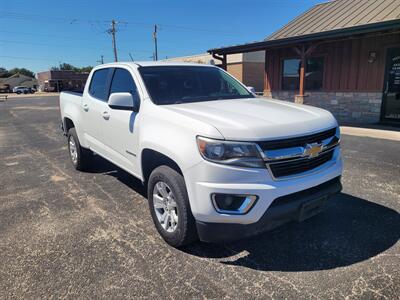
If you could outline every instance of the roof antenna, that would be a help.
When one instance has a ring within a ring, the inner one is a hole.
[[[131,59],[132,63],[134,60],[132,56],[130,52],[129,55]]]

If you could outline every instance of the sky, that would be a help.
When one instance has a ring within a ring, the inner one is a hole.
[[[158,27],[158,47],[159,59],[203,53],[212,48],[239,44],[261,40],[275,31],[300,14],[313,6],[327,0],[221,0],[217,1],[203,0],[199,1],[163,0],[41,0],[0,0],[0,66],[9,69],[16,67],[24,67],[36,72],[43,71],[64,62],[77,66],[98,65],[102,54],[106,63],[114,60],[113,55],[111,37],[107,32],[114,18],[117,22],[116,38],[119,61],[130,61],[130,53],[134,60],[152,60],[154,49],[152,34],[155,23]]]

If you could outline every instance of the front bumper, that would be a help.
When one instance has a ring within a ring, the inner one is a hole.
[[[340,151],[339,147],[335,150],[333,159],[311,174],[286,180],[274,180],[271,176],[267,168],[247,168],[235,167],[217,164],[204,161],[188,169],[184,170],[184,175],[193,216],[198,221],[206,223],[227,223],[250,224],[258,222],[267,210],[275,199],[311,188],[317,186],[341,175],[342,173],[342,162],[340,156]],[[224,213],[217,212],[212,202],[211,196],[213,193],[220,194],[253,195],[258,196],[258,200],[252,209],[243,215]]]
[[[272,229],[285,223],[292,221],[302,221],[319,213],[324,209],[329,198],[333,195],[340,192],[342,188],[340,176],[319,185],[299,192],[276,198],[258,221],[250,224],[224,223],[216,223],[204,222],[197,220],[196,223],[199,239],[205,242],[225,242],[252,236]]]

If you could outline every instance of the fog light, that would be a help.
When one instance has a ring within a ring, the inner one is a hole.
[[[227,194],[223,194],[217,193],[219,194],[212,194],[211,197],[215,210],[220,213],[233,214],[246,214],[254,205],[258,198],[256,195],[243,195]]]

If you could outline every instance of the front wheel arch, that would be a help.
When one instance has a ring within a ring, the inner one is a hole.
[[[143,183],[147,183],[151,173],[158,167],[164,165],[169,167],[177,172],[183,176],[183,172],[177,163],[171,158],[166,155],[155,150],[148,148],[144,148],[141,154],[141,167],[143,179]]]

